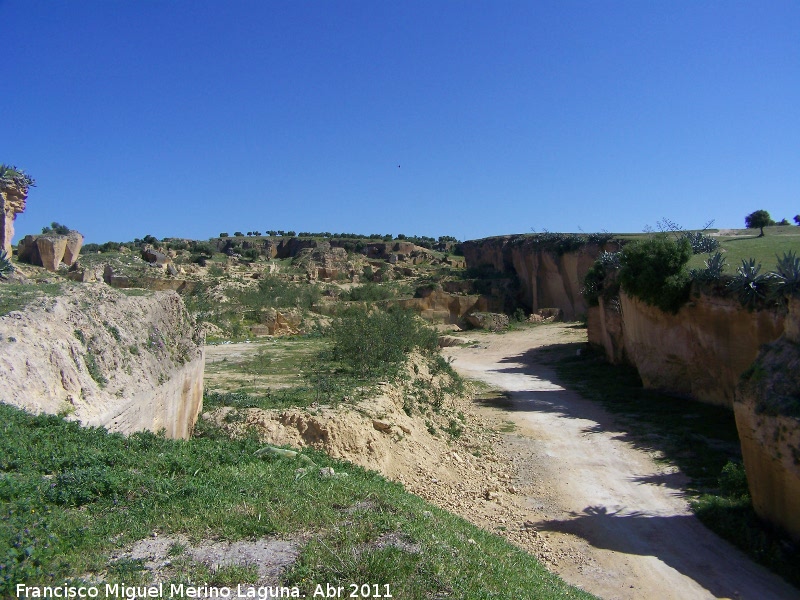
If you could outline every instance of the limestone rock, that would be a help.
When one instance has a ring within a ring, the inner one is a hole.
[[[780,310],[746,310],[736,299],[704,294],[694,294],[692,302],[686,304],[675,314],[666,313],[622,292],[618,299],[607,304],[601,299],[602,309],[589,311],[589,343],[604,347],[608,361],[619,362],[623,359],[635,366],[645,387],[689,396],[708,403],[732,407],[735,390],[741,374],[756,358],[760,346],[776,340],[783,333],[785,314]]]
[[[203,336],[187,313],[180,296],[173,292],[154,293],[146,296],[129,297],[102,284],[63,286],[62,295],[45,297],[28,305],[25,310],[0,317],[0,387],[5,402],[34,413],[57,413],[68,410],[73,418],[87,425],[105,427],[111,431],[126,433],[146,429],[157,431],[164,429],[167,437],[188,438],[202,403],[204,359]]]
[[[66,246],[62,261],[67,265],[71,266],[77,262],[84,239],[82,235],[76,231],[70,231],[67,235],[67,239]]]
[[[18,260],[38,266],[42,266],[50,271],[56,271],[62,262],[71,267],[77,262],[83,242],[83,237],[78,231],[71,231],[66,235],[49,234],[43,235],[28,235],[19,242],[18,249]]]
[[[476,328],[487,329],[493,331],[499,331],[507,328],[509,324],[509,318],[506,314],[498,313],[476,312],[466,316],[468,322]]]
[[[67,245],[67,240],[66,236],[53,236],[47,235],[37,237],[36,242],[42,266],[49,271],[55,272],[61,263],[64,256]]]
[[[561,309],[565,320],[574,320],[587,312],[587,305],[581,293],[584,277],[602,250],[614,251],[619,247],[613,243],[604,245],[588,244],[577,250],[560,254],[537,246],[535,242],[523,236],[503,236],[474,241],[467,241],[462,244],[467,267],[474,268],[490,268],[499,273],[515,274],[519,279],[523,303],[534,312],[541,307],[556,307]]]
[[[796,327],[800,317],[800,300],[793,298],[790,303],[790,315],[784,335],[777,341],[763,347],[754,363],[743,376],[737,391],[734,408],[747,478],[754,509],[760,517],[785,529],[796,539],[800,541],[800,512],[797,505],[800,500],[800,341]]]
[[[12,255],[12,241],[14,233],[14,221],[17,214],[23,212],[26,206],[27,190],[15,185],[0,186],[0,249],[5,251],[9,257]]]
[[[147,245],[142,248],[141,253],[142,259],[151,264],[160,266],[164,266],[171,262],[170,258],[165,254],[157,251],[151,246]]]

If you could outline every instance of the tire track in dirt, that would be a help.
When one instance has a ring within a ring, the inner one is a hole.
[[[512,405],[503,415],[518,426],[514,433],[505,435],[503,452],[515,464],[524,495],[517,499],[530,516],[527,524],[538,531],[559,559],[544,562],[567,581],[606,599],[636,599],[649,598],[678,599],[707,598],[777,599],[800,598],[800,592],[760,566],[706,528],[693,515],[682,491],[686,479],[673,467],[655,462],[657,457],[623,440],[624,434],[604,409],[559,385],[553,371],[531,359],[531,349],[585,340],[585,331],[561,323],[497,335],[470,335],[479,342],[476,347],[446,349],[445,353],[454,358],[453,366],[462,374],[509,393]]]

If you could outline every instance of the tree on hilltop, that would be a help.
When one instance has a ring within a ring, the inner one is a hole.
[[[794,220],[797,225],[800,226],[800,214],[794,216]]]
[[[774,225],[775,223],[772,219],[768,211],[764,210],[757,210],[745,217],[745,224],[747,228],[760,228],[760,233],[759,237],[765,236],[763,228],[766,226]]]

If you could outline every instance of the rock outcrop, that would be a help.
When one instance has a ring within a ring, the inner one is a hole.
[[[48,270],[55,272],[62,262],[70,268],[78,261],[80,250],[83,244],[83,237],[78,231],[71,231],[66,235],[51,234],[35,235],[28,235],[20,241],[18,248],[18,260],[38,266],[42,266]]]
[[[0,187],[0,250],[4,250],[9,257],[12,255],[12,241],[14,234],[14,222],[16,215],[24,211],[26,205],[27,193],[27,189],[16,185],[5,185]]]
[[[474,327],[481,329],[486,329],[492,331],[500,331],[508,328],[509,324],[509,318],[507,315],[500,313],[475,312],[467,315],[467,321]]]
[[[745,373],[736,394],[734,409],[747,478],[754,509],[760,517],[785,529],[800,542],[800,439],[800,299],[794,297],[789,303],[789,311],[783,336],[760,351],[756,360]]]
[[[146,429],[156,431],[163,429],[169,438],[187,438],[191,432],[202,404],[204,357],[203,336],[187,313],[180,297],[175,292],[158,292],[143,296],[127,296],[101,283],[64,284],[60,296],[46,296],[34,301],[23,311],[15,311],[0,318],[0,401],[37,413],[42,412],[65,414],[86,424],[124,433]]]
[[[456,294],[438,290],[423,290],[420,297],[397,300],[396,304],[402,308],[413,310],[429,321],[434,322],[460,325],[465,324],[465,318],[469,313],[477,311],[497,311],[502,308],[493,298],[474,294]]]
[[[668,313],[621,292],[619,298],[589,312],[589,342],[604,348],[608,361],[615,363],[626,361],[636,367],[645,387],[664,390],[676,394],[689,396],[708,403],[732,407],[736,388],[741,374],[755,359],[761,345],[775,340],[783,333],[785,313],[779,310],[746,310],[736,299],[694,292],[691,300],[675,314]]]
[[[573,320],[586,314],[588,308],[581,292],[584,277],[601,251],[617,248],[611,245],[607,247],[596,244],[586,244],[578,250],[560,253],[524,236],[504,236],[464,242],[462,246],[468,268],[491,268],[494,272],[514,274],[518,277],[520,285],[519,301],[533,312],[543,307],[562,309],[565,320]]]

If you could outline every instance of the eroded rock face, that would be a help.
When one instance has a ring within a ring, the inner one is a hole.
[[[28,235],[18,244],[18,260],[38,266],[42,266],[50,271],[56,271],[61,263],[71,267],[78,261],[80,250],[83,244],[83,237],[78,231],[71,231],[66,235],[47,234],[43,235]]]
[[[156,431],[163,429],[169,438],[189,437],[202,403],[204,359],[204,339],[175,292],[159,292],[146,296],[129,297],[101,283],[65,286],[61,296],[40,298],[23,310],[0,317],[0,400],[32,412],[65,413],[87,425],[100,426],[123,433],[146,429]]]
[[[12,254],[12,241],[14,234],[14,221],[17,214],[23,212],[26,206],[27,190],[13,185],[0,188],[0,249],[4,250],[10,258]]]
[[[608,361],[617,363],[624,360],[636,367],[645,387],[686,395],[705,402],[732,407],[735,390],[741,374],[755,359],[761,345],[775,340],[783,333],[785,312],[777,310],[748,311],[735,299],[702,294],[696,295],[675,314],[666,313],[622,292],[619,297],[619,303],[601,304],[601,309],[589,311],[589,342],[604,347]]]
[[[451,324],[463,324],[468,313],[475,311],[482,311],[499,310],[503,307],[492,304],[491,299],[484,296],[472,294],[468,295],[448,293],[444,291],[432,290],[426,292],[422,297],[398,300],[396,304],[405,309],[410,309],[415,311],[428,321]]]
[[[586,314],[588,308],[581,292],[584,277],[602,250],[609,249],[593,244],[587,244],[577,251],[560,254],[539,247],[522,236],[506,236],[466,242],[462,244],[467,267],[491,266],[495,271],[502,273],[515,273],[520,281],[521,301],[533,311],[546,307],[560,308],[563,312],[564,319],[570,321]]]
[[[800,540],[800,437],[800,333],[797,328],[800,321],[800,300],[794,298],[790,303],[785,333],[779,340],[764,347],[751,367],[747,370],[737,391],[734,409],[748,483],[755,511],[761,517],[787,530],[795,539]]]
[[[41,264],[44,268],[55,273],[62,261],[67,245],[67,238],[64,236],[41,236],[36,238],[36,243]]]

